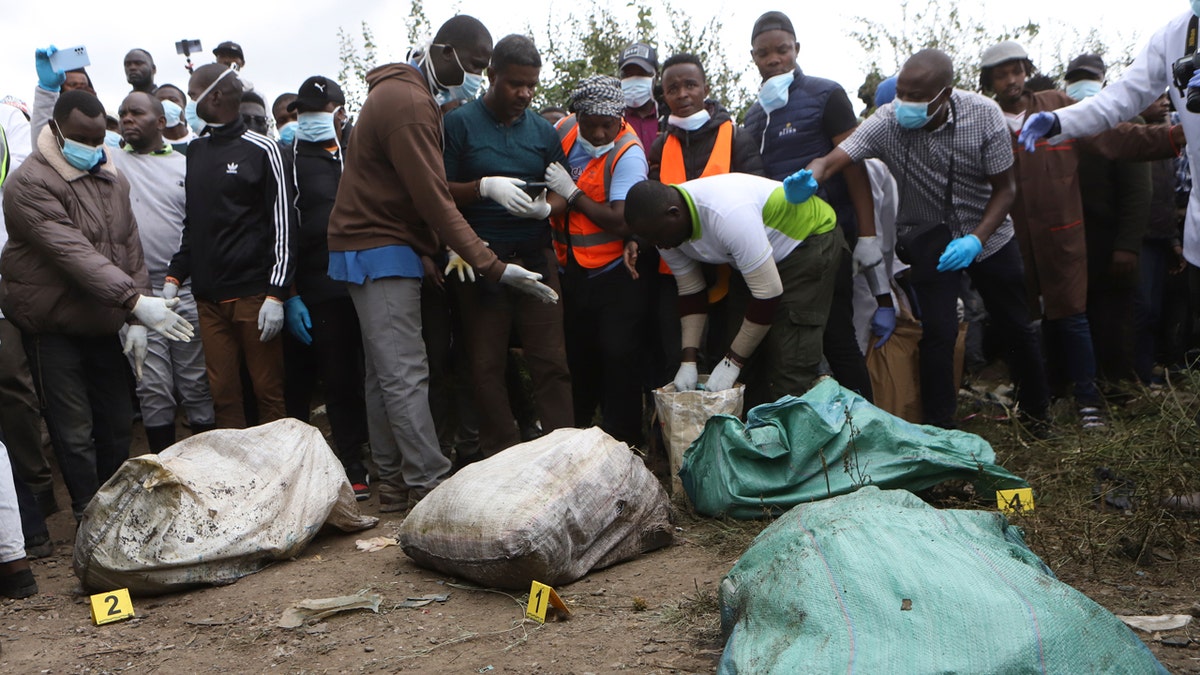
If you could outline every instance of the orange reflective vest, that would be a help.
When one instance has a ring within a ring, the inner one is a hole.
[[[581,212],[573,210],[551,219],[554,250],[560,266],[566,267],[569,249],[578,265],[590,269],[597,269],[605,266],[624,255],[624,237],[607,232],[598,226]],[[641,145],[634,130],[626,123],[622,122],[622,129],[615,140],[613,149],[601,157],[591,159],[576,181],[576,185],[587,196],[598,203],[607,203],[613,172],[617,162],[633,145]],[[561,121],[557,126],[564,154],[569,156],[578,135],[578,123],[575,116],[571,115]]]
[[[700,177],[705,177],[730,173],[732,161],[733,122],[728,120],[720,125],[711,154]],[[681,145],[677,137],[668,133],[664,142],[660,164],[660,181],[665,184],[679,184],[688,181]],[[717,269],[717,277],[714,283],[708,290],[710,304],[714,304],[724,298],[728,292],[731,270],[728,265],[719,265]],[[659,274],[671,274],[671,270],[664,259],[660,258]]]

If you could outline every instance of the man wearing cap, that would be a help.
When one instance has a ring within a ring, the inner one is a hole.
[[[644,286],[623,264],[624,249],[632,234],[624,219],[624,201],[629,188],[647,177],[648,168],[644,152],[633,129],[623,120],[626,104],[619,79],[598,74],[582,81],[570,95],[568,109],[573,113],[557,125],[568,169],[555,162],[546,169],[546,180],[551,190],[567,202],[565,213],[552,217],[555,253],[564,278],[566,350],[571,373],[576,426],[589,427],[599,405],[604,430],[617,439],[633,445],[640,442],[642,422],[641,369],[641,340],[649,300]]]
[[[345,284],[329,279],[328,225],[342,175],[343,157],[337,114],[346,101],[336,80],[315,75],[306,79],[288,108],[298,115],[298,129],[293,145],[298,220],[295,294],[285,302],[285,320],[288,333],[284,340],[285,378],[285,401],[289,416],[308,422],[317,378],[324,383],[324,396],[336,452],[360,501],[370,495],[363,458],[368,441],[363,366],[363,344],[357,314]]]
[[[1031,320],[1024,286],[1022,262],[1008,215],[1015,194],[1011,143],[1003,114],[997,104],[981,95],[954,89],[954,65],[947,55],[937,50],[923,50],[908,59],[898,75],[895,101],[879,109],[831,153],[812,162],[808,167],[818,183],[855,162],[876,156],[885,162],[898,183],[900,197],[897,230],[920,309],[923,332],[919,349],[922,404],[926,424],[954,428],[958,385],[954,380],[953,349],[958,330],[957,304],[963,269],[971,276],[996,327],[1003,332],[1022,413],[1043,424],[1047,416],[1048,394],[1037,329]]]
[[[198,306],[208,374],[218,428],[243,428],[246,424],[242,395],[241,369],[243,362],[252,380],[260,423],[284,418],[282,345],[279,336],[284,320],[283,301],[288,298],[295,268],[295,235],[294,190],[290,163],[274,140],[248,130],[240,115],[242,88],[235,70],[214,63],[196,69],[187,88],[198,118],[208,125],[206,134],[191,142],[187,156],[186,199],[187,215],[179,248],[168,266],[163,297],[175,297],[182,283],[190,279]]]
[[[418,61],[383,65],[368,73],[369,92],[358,117],[329,224],[329,277],[346,283],[359,319],[365,350],[367,412],[371,450],[379,470],[381,511],[400,511],[419,500],[440,483],[450,469],[450,462],[440,451],[429,406],[427,357],[423,340],[420,302],[422,277],[433,270],[431,257],[445,244],[486,279],[508,284],[552,303],[558,295],[539,281],[540,275],[498,259],[475,234],[455,206],[446,181],[442,150],[443,124],[438,99],[475,87],[493,52],[491,35],[478,19],[460,14],[444,23]]]
[[[242,74],[245,68],[245,60],[243,51],[240,44],[230,41],[222,41],[217,47],[212,50],[216,63],[229,67],[232,65],[236,65],[244,92],[253,91],[255,86]]]
[[[1143,152],[1147,149],[1172,152],[1166,133],[1152,133],[1148,127],[1128,125],[1104,135],[1065,144],[1056,151],[1037,154],[1017,152],[1017,135],[1028,115],[1069,106],[1072,98],[1058,90],[1031,92],[1025,82],[1035,69],[1023,47],[1014,41],[1004,41],[985,50],[981,59],[980,89],[993,94],[1005,115],[1013,140],[1017,193],[1011,213],[1015,232],[1022,254],[1031,306],[1041,306],[1049,360],[1057,365],[1074,387],[1075,400],[1084,429],[1104,427],[1103,405],[1095,381],[1095,359],[1088,315],[1089,279],[1087,253],[1092,227],[1080,195],[1081,152],[1120,152],[1115,143],[1125,140],[1128,151]]]
[[[645,43],[634,43],[622,50],[618,65],[621,87],[625,102],[624,119],[637,135],[644,148],[650,148],[661,129],[659,110],[654,94],[659,65],[655,48]]]
[[[759,17],[752,28],[752,58],[763,80],[758,99],[745,117],[745,130],[758,141],[767,177],[781,181],[804,167],[811,161],[827,153],[853,132],[859,122],[845,90],[835,82],[806,74],[796,63],[799,45],[790,19],[779,11],[768,12]],[[873,284],[879,307],[876,320],[895,326],[895,315],[891,303],[888,280],[882,276],[882,251],[875,229],[871,187],[865,168],[854,164],[844,176],[835,176],[821,186],[820,196],[834,208],[848,246],[840,266],[834,298],[825,327],[824,355],[835,377],[844,386],[872,400],[870,378],[854,332],[852,276],[861,269],[874,269]]]

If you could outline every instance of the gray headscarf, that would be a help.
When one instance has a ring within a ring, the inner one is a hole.
[[[625,100],[621,88],[620,81],[615,77],[604,75],[594,75],[582,81],[572,92],[568,101],[568,108],[571,112],[591,115],[621,117],[624,113],[625,107]]]

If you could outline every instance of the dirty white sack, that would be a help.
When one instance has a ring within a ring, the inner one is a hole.
[[[532,579],[552,586],[573,582],[591,570],[606,567],[669,544],[673,535],[672,515],[667,494],[640,458],[626,446],[597,428],[584,429],[560,429],[534,441],[511,447],[488,459],[467,466],[433,490],[415,506],[400,528],[399,539],[404,552],[420,565],[486,586],[528,590]]]
[[[91,501],[77,530],[73,569],[87,591],[99,592],[122,588],[141,595],[171,592],[206,584],[228,584],[275,561],[295,557],[325,524],[349,532],[373,527],[378,519],[361,514],[342,466],[317,428],[290,418],[244,430],[216,430],[185,439],[157,455],[149,454],[127,460]]]
[[[701,434],[709,418],[722,414],[740,417],[743,410],[744,385],[738,383],[734,388],[713,392],[701,390],[677,392],[675,384],[671,383],[653,391],[657,415],[663,426],[663,436],[669,457],[672,494],[683,494],[683,489],[679,474],[685,452]]]

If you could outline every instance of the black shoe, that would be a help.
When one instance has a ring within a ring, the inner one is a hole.
[[[0,574],[0,596],[15,599],[27,598],[38,593],[37,583],[30,568],[26,567],[17,571],[4,574]]]
[[[32,537],[25,540],[25,551],[27,559],[36,559],[48,557],[53,553],[54,548],[52,543],[48,534]]]

